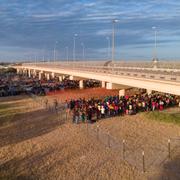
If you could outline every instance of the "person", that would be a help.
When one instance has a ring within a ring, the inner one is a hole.
[[[76,109],[75,114],[75,123],[78,124],[79,122],[79,117],[80,113],[79,113],[78,109]]]
[[[101,107],[101,117],[104,118],[105,116],[105,109],[103,105]]]
[[[73,109],[72,111],[72,115],[73,119],[72,117],[72,122],[75,123],[75,111],[77,110]]]
[[[85,122],[85,114],[84,110],[82,110],[81,115],[81,119],[84,124]]]
[[[66,112],[66,119],[69,114],[70,110],[70,105],[66,99],[64,107]]]
[[[156,104],[154,100],[153,99],[151,105],[152,103],[151,107],[152,105],[152,111],[154,111],[156,107]]]
[[[58,103],[57,99],[54,99],[54,107],[56,114],[58,111]]]
[[[45,99],[45,106],[47,110],[48,107],[48,99]]]
[[[145,111],[146,109],[146,104],[144,100],[142,103],[142,111]]]
[[[132,104],[130,102],[129,107],[129,114],[132,115],[133,113]]]
[[[101,106],[99,102],[97,107],[98,109],[98,118],[101,118]]]
[[[164,102],[161,100],[160,99],[159,106],[159,110],[162,111],[163,110]]]
[[[96,115],[96,119],[103,118],[110,116],[122,115],[127,114],[135,114],[139,112],[145,111],[149,111],[162,110],[165,108],[170,107],[175,105],[180,106],[180,98],[177,96],[169,95],[155,94],[151,94],[151,97],[146,94],[139,94],[139,95],[124,97],[111,96],[107,96],[103,99],[96,99],[92,98],[87,100],[83,99],[73,100],[70,101],[70,106],[73,111],[76,110],[80,113],[78,122],[80,118],[83,122],[84,121],[83,116],[84,116],[83,111],[85,111],[85,117],[87,117],[87,120],[92,121],[93,115]],[[77,113],[72,113],[74,114],[73,119],[75,119],[75,114]]]
[[[118,115],[118,105],[116,103],[114,107],[115,113],[115,115]]]
[[[88,121],[91,122],[92,122],[92,112],[93,114],[92,110],[92,106],[90,105],[88,108],[87,115],[88,113]]]

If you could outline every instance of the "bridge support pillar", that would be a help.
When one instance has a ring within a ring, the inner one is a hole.
[[[121,89],[120,91],[119,89],[119,97],[125,96],[125,89]]]
[[[82,89],[84,88],[83,80],[80,80],[79,83],[79,88]]]
[[[65,79],[65,75],[63,75],[62,78],[63,81]]]
[[[51,76],[54,80],[55,77],[55,73],[52,72],[51,75]]]
[[[112,83],[108,82],[106,84],[106,89],[112,89],[113,87],[112,88]]]
[[[31,71],[32,70],[28,69],[28,77],[31,78]]]
[[[105,88],[106,86],[106,82],[104,81],[101,82],[102,88]]]
[[[33,70],[32,74],[35,79],[36,76],[36,70]]]
[[[33,70],[32,73],[33,78],[37,77],[36,76],[36,70]]]
[[[39,80],[43,79],[42,78],[43,72],[39,72]]]
[[[69,80],[74,80],[74,77],[73,76],[69,76]]]
[[[17,74],[20,74],[20,69],[16,69]]]
[[[26,75],[26,70],[24,69],[22,69],[22,75]]]
[[[27,68],[25,71],[26,76],[29,76],[29,72]]]
[[[46,79],[49,80],[50,80],[50,74],[48,72],[46,75]]]
[[[148,89],[146,91],[148,95],[152,94],[152,90]]]
[[[62,82],[62,76],[59,76],[59,82]]]
[[[21,69],[17,69],[17,74],[21,74],[22,75],[23,74],[23,70]]]

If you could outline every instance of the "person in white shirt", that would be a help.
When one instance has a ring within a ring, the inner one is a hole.
[[[101,117],[103,118],[105,115],[105,110],[104,106],[101,106]]]

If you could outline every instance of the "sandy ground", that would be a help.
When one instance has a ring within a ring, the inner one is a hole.
[[[51,101],[55,99],[56,99],[60,102],[65,102],[66,100],[70,101],[68,100],[75,99],[83,98],[85,97],[87,99],[94,97],[95,98],[103,98],[105,96],[110,95],[115,96],[113,95],[118,95],[118,90],[108,90],[104,88],[93,88],[89,89],[84,89],[68,90],[56,91],[58,92],[50,93],[52,94],[45,97],[47,98]]]
[[[180,169],[180,127],[176,125],[153,121],[148,119],[144,113],[133,116],[125,116],[121,117],[111,118],[98,122],[99,132],[99,140],[107,146],[110,144],[112,150],[119,152],[119,156],[123,157],[122,151],[123,147],[123,141],[124,139],[125,154],[124,152],[125,159],[127,162],[141,171],[143,170],[142,155],[143,150],[145,154],[145,168],[146,174],[154,180],[153,174],[158,174],[159,177],[166,175],[170,179],[180,179],[180,171],[176,169]],[[168,168],[163,169],[163,167],[167,167],[166,164],[171,164],[171,161],[174,161],[174,164],[170,166],[176,171],[171,172],[167,170]],[[93,124],[90,128],[89,132],[94,132],[97,128],[97,124]],[[168,148],[168,140],[170,139],[171,156],[171,160],[168,157],[169,153]]]
[[[88,126],[85,124],[76,125],[71,123],[71,121],[66,121],[65,117],[60,113],[56,114],[42,108],[42,98],[35,100],[22,96],[16,97],[0,98],[0,107],[4,107],[4,111],[0,108],[0,179],[77,179],[122,179],[126,180],[161,179],[180,179],[179,168],[180,170],[180,153],[179,148],[180,142],[177,140],[180,134],[180,127],[173,124],[169,124],[148,120],[144,113],[133,116],[126,116],[107,119],[98,122],[99,129],[97,137],[97,123]],[[57,98],[62,101],[68,98],[81,97],[88,97],[95,95],[89,90],[82,90],[78,95],[78,91],[65,92],[48,97],[49,101]],[[167,140],[171,137],[171,159],[168,159]],[[142,173],[142,153],[143,149],[145,153],[145,164],[146,172]],[[109,93],[101,89],[94,92],[97,96]],[[122,147],[123,138],[125,141],[125,160],[123,160]],[[110,149],[108,146],[110,143]]]

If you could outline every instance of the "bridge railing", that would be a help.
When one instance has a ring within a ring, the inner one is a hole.
[[[170,69],[174,70],[175,69],[179,69],[180,71],[180,61],[159,61],[155,62],[151,61],[116,61],[112,63],[111,61],[61,61],[57,62],[50,62],[32,63],[27,63],[30,65],[35,64],[39,65],[38,64],[58,65],[71,66],[77,66],[81,65],[90,66],[103,66],[118,67],[140,68],[149,68],[166,69]]]
[[[29,64],[25,64],[26,66],[31,65],[29,66],[35,65],[36,66],[48,68],[63,69],[68,69],[82,71],[91,72],[102,73],[111,75],[124,76],[129,76],[139,78],[155,79],[160,80],[171,81],[180,82],[180,69],[175,69],[177,68],[172,69],[164,68],[154,68],[136,67],[116,66],[116,64],[104,66],[103,62],[94,62],[94,64],[91,62],[81,62],[66,63],[68,62],[61,63],[57,62],[55,63],[45,63]]]
[[[156,71],[152,71],[138,70],[130,70],[111,67],[84,67],[80,66],[82,67],[75,67],[74,70],[89,72],[103,73],[106,74],[120,76],[125,76],[137,78],[142,78],[153,79],[171,81],[180,82],[180,72],[164,72],[164,73]]]

